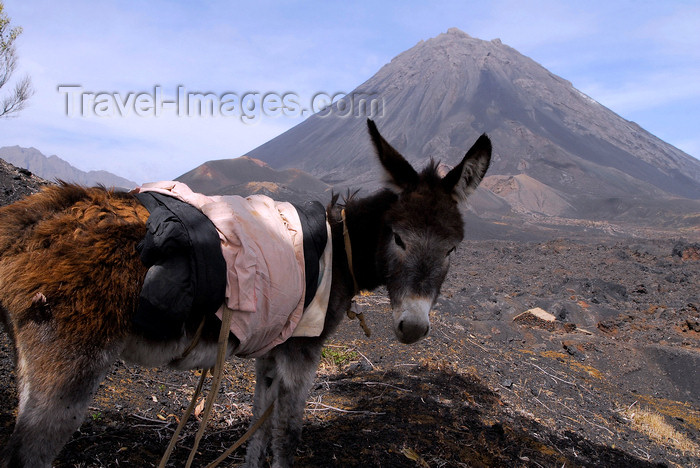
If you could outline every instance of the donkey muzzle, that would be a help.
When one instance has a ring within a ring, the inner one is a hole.
[[[405,344],[410,344],[418,341],[428,335],[430,330],[430,324],[429,315],[433,302],[431,298],[417,297],[412,297],[404,300],[399,307],[395,308],[393,313],[394,317],[394,331],[399,341]]]

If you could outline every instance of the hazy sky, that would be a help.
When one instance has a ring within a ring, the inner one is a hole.
[[[350,92],[399,53],[454,26],[479,39],[498,39],[544,66],[607,107],[697,158],[700,152],[700,1],[595,0],[586,2],[513,0],[476,2],[464,1],[258,1],[254,2],[194,1],[70,1],[5,0],[5,12],[25,31],[18,41],[20,69],[16,76],[29,73],[37,90],[28,107],[16,118],[0,120],[0,145],[34,146],[47,155],[57,155],[84,170],[105,169],[139,182],[173,178],[207,160],[240,156],[303,120],[301,116],[262,116],[246,121],[240,108],[216,116],[178,115],[174,104],[155,114],[153,101],[174,101],[179,90],[243,97],[247,93],[293,94],[306,107],[316,93]],[[83,98],[83,106],[66,107],[77,102],[78,91],[95,95]],[[107,100],[118,93],[125,103]]]

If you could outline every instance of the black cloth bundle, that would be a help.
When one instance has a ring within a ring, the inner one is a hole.
[[[204,315],[215,313],[224,301],[226,286],[226,264],[222,254],[219,235],[213,223],[197,208],[176,198],[154,192],[147,192],[134,195],[149,211],[146,236],[137,246],[143,264],[149,268],[140,294],[138,307],[132,322],[148,338],[161,340],[175,338],[181,334],[186,320],[195,313],[200,321]]]

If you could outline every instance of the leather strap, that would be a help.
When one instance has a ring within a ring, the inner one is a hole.
[[[354,296],[359,292],[358,284],[354,273],[353,264],[352,248],[351,243],[348,227],[346,219],[345,209],[341,209],[341,214],[343,225],[343,232],[345,248],[348,265],[353,282],[354,288]]]

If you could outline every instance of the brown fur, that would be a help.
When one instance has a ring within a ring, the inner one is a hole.
[[[69,338],[73,341],[121,338],[130,326],[130,314],[135,308],[145,271],[135,247],[145,233],[145,221],[148,216],[147,210],[128,194],[113,192],[98,188],[85,188],[73,185],[62,184],[44,189],[41,193],[0,209],[0,301],[7,310],[12,311],[12,329],[15,334],[28,322],[43,323],[50,318],[53,337]],[[50,317],[36,312],[38,307],[32,307],[31,298],[39,292],[46,297]]]
[[[131,315],[135,309],[146,270],[141,263],[135,246],[143,238],[148,212],[129,194],[60,183],[9,206],[0,208],[0,310],[15,345],[20,409],[14,431],[0,466],[47,466],[78,425],[97,386],[124,345],[124,339],[131,330]]]

